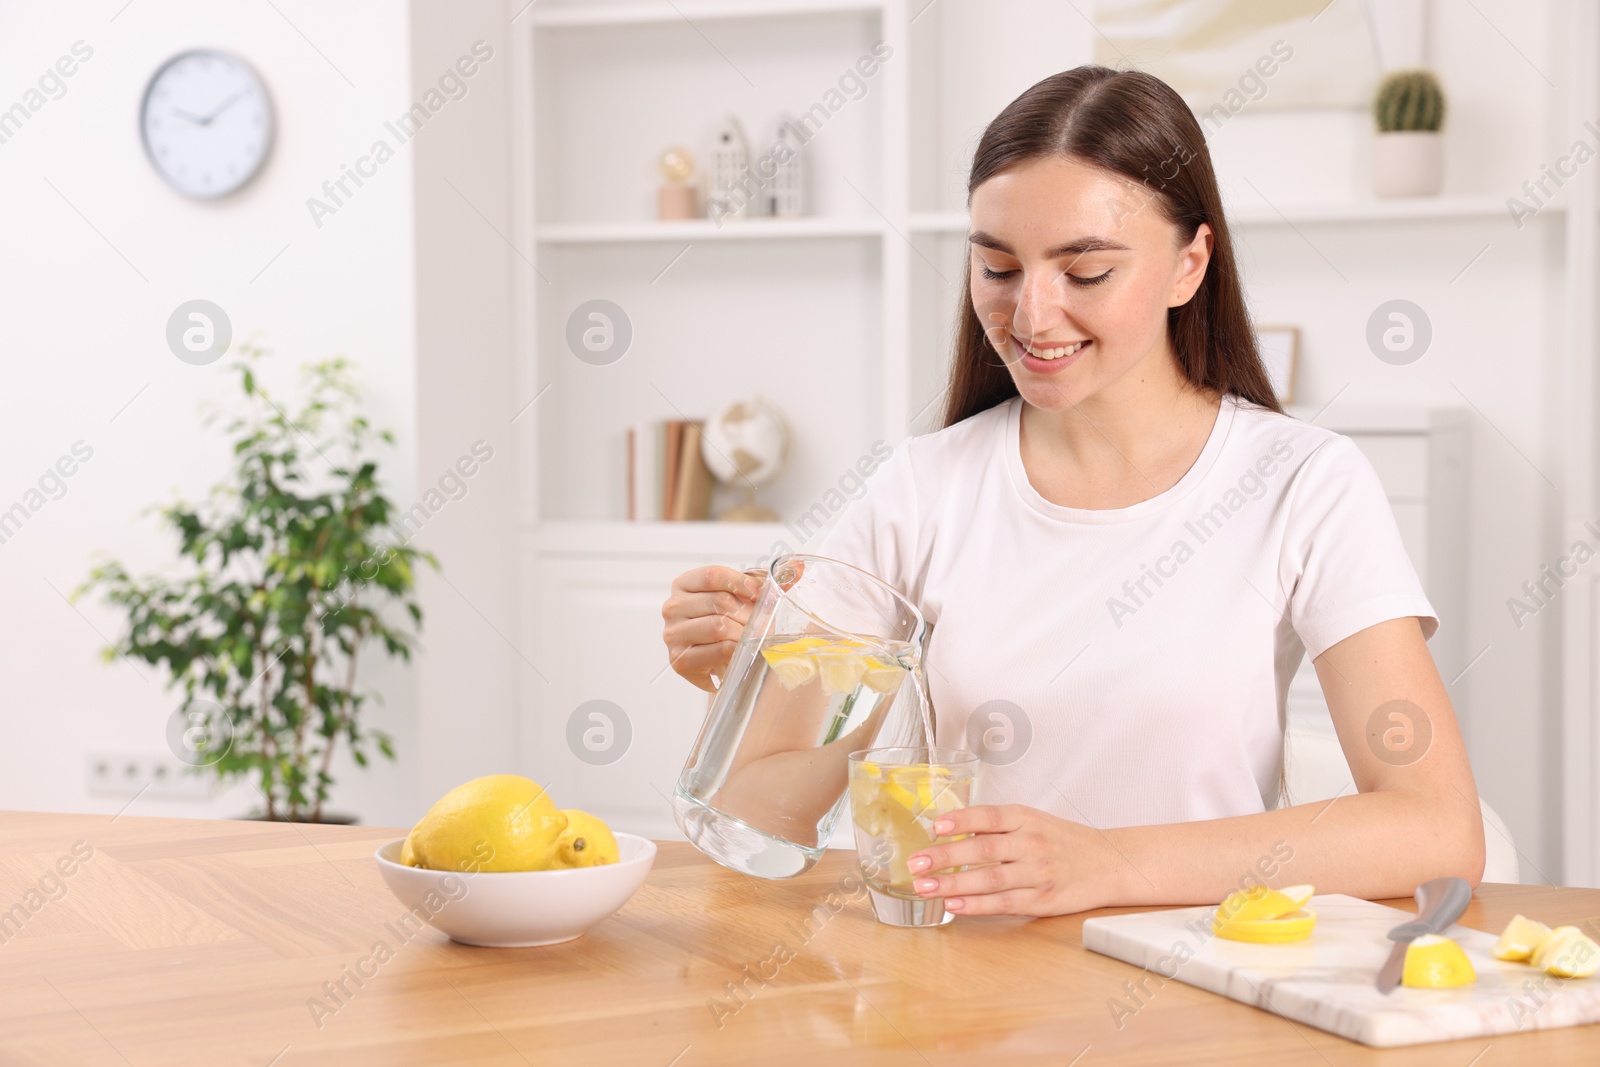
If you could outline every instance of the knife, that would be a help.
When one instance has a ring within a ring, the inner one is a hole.
[[[1396,943],[1377,978],[1377,990],[1386,996],[1400,984],[1405,957],[1411,941],[1425,934],[1440,934],[1463,914],[1471,899],[1471,888],[1465,880],[1455,877],[1432,879],[1418,887],[1415,894],[1418,910],[1417,918],[1393,928],[1387,936]]]

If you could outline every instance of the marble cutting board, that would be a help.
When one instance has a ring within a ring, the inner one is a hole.
[[[1566,980],[1552,978],[1526,964],[1498,961],[1490,954],[1497,936],[1457,925],[1447,932],[1466,952],[1479,976],[1475,984],[1451,990],[1425,990],[1400,987],[1387,997],[1376,992],[1375,979],[1392,946],[1386,931],[1413,918],[1412,914],[1343,894],[1316,895],[1307,906],[1318,913],[1318,923],[1307,941],[1272,945],[1241,943],[1216,937],[1210,932],[1215,906],[1090,918],[1083,923],[1084,947],[1146,969],[1116,997],[1132,1015],[1168,981],[1183,982],[1370,1046],[1391,1047],[1600,1022],[1600,977]]]

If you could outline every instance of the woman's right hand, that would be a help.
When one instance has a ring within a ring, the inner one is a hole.
[[[684,572],[674,580],[671,594],[663,605],[662,614],[665,623],[663,636],[674,671],[694,685],[709,692],[715,691],[709,675],[724,676],[762,584],[762,578],[725,566],[711,565]]]

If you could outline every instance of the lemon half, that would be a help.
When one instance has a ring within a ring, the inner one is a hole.
[[[1401,984],[1407,987],[1437,989],[1454,988],[1474,983],[1478,977],[1466,954],[1455,941],[1439,935],[1425,934],[1410,942],[1404,960]]]

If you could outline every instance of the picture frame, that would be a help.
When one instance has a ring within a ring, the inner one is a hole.
[[[1299,343],[1299,327],[1290,325],[1257,325],[1255,329],[1258,349],[1277,398],[1281,404],[1287,406],[1293,402]]]

